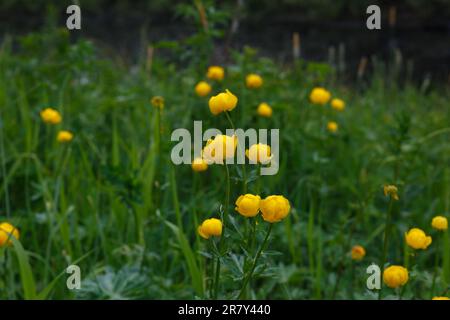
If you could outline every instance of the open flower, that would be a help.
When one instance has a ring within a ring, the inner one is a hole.
[[[60,114],[57,110],[51,108],[47,108],[43,110],[40,113],[41,118],[45,123],[55,125],[55,124],[59,124],[62,120],[62,118]]]
[[[12,244],[11,236],[12,237],[13,237],[18,240],[19,240],[20,235],[18,229],[16,228],[12,225],[9,223],[5,222],[0,224],[0,247],[13,245]]]
[[[251,89],[255,89],[261,87],[263,83],[263,81],[262,77],[256,74],[248,74],[246,77],[246,86]]]
[[[212,114],[216,115],[220,113],[225,111],[229,111],[233,110],[236,106],[238,102],[238,98],[227,89],[225,92],[220,93],[216,96],[212,96],[209,100],[209,108]]]
[[[200,157],[198,157],[194,159],[191,165],[193,171],[198,172],[206,171],[208,167],[208,166],[207,162],[202,158]]]
[[[331,100],[331,107],[335,110],[339,111],[343,111],[345,108],[345,102],[343,100],[336,98],[335,98]]]
[[[383,280],[386,285],[391,288],[396,288],[405,285],[408,281],[409,277],[407,269],[401,266],[394,265],[385,269],[383,273]]]
[[[197,232],[198,230],[199,235],[205,239],[209,239],[212,236],[220,237],[222,233],[222,221],[216,218],[210,218],[212,219],[207,219],[203,221],[203,223],[199,226]]]
[[[263,200],[261,200],[260,205],[260,209],[264,220],[271,223],[278,222],[285,218],[289,213],[290,209],[290,205],[288,200],[284,197],[280,195],[272,195],[267,197]]]
[[[359,261],[363,259],[366,254],[365,248],[359,245],[355,245],[354,247],[353,245],[351,252],[351,256],[352,260]]]
[[[260,104],[259,105],[257,109],[257,114],[262,117],[266,117],[268,118],[272,116],[272,109],[270,105],[264,102]]]
[[[59,130],[57,137],[57,141],[61,143],[66,143],[70,142],[73,138],[73,134],[70,131],[62,130],[60,132]]]
[[[421,249],[425,250],[432,243],[432,239],[431,236],[427,236],[424,231],[418,228],[412,228],[406,233],[405,234],[405,238],[406,242],[411,248],[416,249]]]
[[[268,145],[260,143],[252,145],[247,151],[246,149],[246,155],[249,160],[254,163],[267,164],[271,161],[272,157],[271,153],[271,149],[269,145]]]
[[[207,78],[214,80],[219,81],[223,80],[224,76],[224,70],[222,67],[218,66],[210,66],[208,69],[207,74]]]
[[[208,83],[204,81],[200,81],[195,87],[195,91],[198,96],[203,97],[207,96],[211,91],[211,87]]]
[[[385,185],[383,188],[384,195],[386,196],[390,196],[391,198],[395,200],[399,200],[398,193],[398,189],[396,186],[392,185]]]
[[[259,211],[260,207],[260,201],[261,199],[259,195],[247,194],[241,196],[236,200],[235,204],[236,204],[235,210],[239,212],[242,215],[246,217],[253,217],[257,215]]]
[[[335,133],[338,129],[338,124],[336,122],[332,121],[331,121],[327,123],[327,130],[332,133]]]
[[[161,96],[153,96],[151,100],[151,104],[156,108],[162,109],[164,108],[164,104],[165,102],[163,97]]]
[[[207,162],[209,164],[215,163],[218,164],[223,164],[225,159],[229,159],[234,157],[237,146],[237,136],[217,135],[213,139],[209,139],[206,145],[203,149],[203,157]]]
[[[331,97],[331,93],[325,89],[320,87],[317,87],[313,89],[310,94],[310,101],[314,104],[318,104],[323,105],[327,103],[330,99]]]
[[[448,228],[448,221],[446,217],[442,216],[436,216],[432,219],[432,223],[431,224],[434,229],[441,231],[447,230]]]

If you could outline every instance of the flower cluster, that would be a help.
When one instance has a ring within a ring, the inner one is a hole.
[[[289,214],[290,208],[290,204],[288,200],[284,197],[280,195],[273,195],[269,196],[262,200],[259,195],[246,194],[241,196],[236,200],[235,205],[236,205],[235,210],[245,217],[254,217],[260,212],[263,219],[268,222],[273,223],[278,222],[285,218]]]

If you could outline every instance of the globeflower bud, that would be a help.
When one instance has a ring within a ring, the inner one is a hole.
[[[448,221],[446,217],[442,216],[436,216],[432,219],[432,223],[431,224],[434,229],[441,231],[447,230],[448,228]]]
[[[256,74],[250,74],[246,76],[246,86],[251,89],[255,89],[261,87],[263,83],[263,81],[262,77]]]
[[[335,133],[338,129],[338,124],[336,122],[332,121],[328,122],[327,126],[327,130],[332,133]]]
[[[19,240],[20,235],[18,229],[16,228],[12,225],[9,223],[5,222],[0,224],[0,247],[7,246],[11,246],[12,242],[11,237],[13,237],[17,240]]]
[[[425,250],[432,243],[432,239],[431,236],[427,236],[424,231],[418,228],[413,228],[408,231],[410,232],[405,233],[405,238],[406,242],[411,248],[416,249],[421,249]]]
[[[205,239],[209,239],[212,236],[220,237],[222,233],[222,224],[221,220],[214,218],[210,218],[212,219],[207,219],[203,221],[203,223],[199,226],[197,232],[198,230],[199,235]]]
[[[343,100],[336,98],[335,98],[331,100],[331,106],[334,110],[339,111],[343,111],[345,108],[345,102]]]
[[[203,97],[207,96],[210,92],[211,91],[211,87],[208,83],[204,81],[200,81],[195,87],[195,91],[198,96]]]
[[[193,170],[193,171],[198,172],[206,171],[208,167],[208,165],[206,161],[202,158],[198,157],[199,158],[195,158],[192,163],[191,166]]]
[[[153,107],[158,108],[162,110],[164,108],[164,104],[165,102],[163,97],[161,96],[153,96],[151,100],[151,105],[152,103]]]
[[[259,104],[258,108],[257,109],[257,114],[262,117],[266,117],[268,118],[272,116],[272,110],[271,106],[266,103],[262,102],[264,103]]]
[[[246,217],[253,217],[257,215],[259,211],[260,205],[260,201],[261,199],[259,195],[258,195],[247,194],[239,196],[235,203],[236,205],[235,210],[239,212],[242,215]]]
[[[208,69],[207,74],[207,78],[214,80],[219,81],[223,80],[224,76],[224,70],[222,67],[218,66],[210,66]]]
[[[267,164],[271,161],[272,157],[271,153],[271,149],[269,145],[268,145],[260,143],[252,145],[247,151],[246,149],[246,155],[249,160],[253,163]]]
[[[313,89],[310,94],[310,101],[314,104],[318,104],[323,105],[327,103],[330,99],[331,97],[331,93],[325,89],[320,87],[317,87]]]
[[[407,269],[401,266],[394,265],[385,269],[383,273],[383,280],[386,285],[391,288],[396,288],[402,286],[406,284],[409,278]]]
[[[263,200],[261,200],[260,205],[260,209],[262,213],[262,216],[264,220],[271,223],[278,222],[285,218],[289,213],[290,209],[290,205],[288,200],[284,197],[280,195],[272,195],[267,197]]]
[[[395,200],[399,200],[398,194],[398,190],[396,186],[392,185],[385,185],[383,189],[384,193],[385,196],[389,196],[393,199]]]
[[[365,248],[359,245],[354,245],[351,251],[351,256],[352,260],[359,261],[363,259],[366,254]]]
[[[233,158],[235,155],[235,151],[237,147],[237,136],[218,135],[213,139],[209,139],[206,145],[203,150],[203,156],[209,165],[213,163],[219,164],[223,164],[225,162],[222,160]]]
[[[70,131],[62,130],[60,132],[59,130],[57,137],[57,141],[61,143],[65,143],[69,142],[73,139],[73,135]]]
[[[60,114],[57,110],[51,108],[47,108],[43,110],[40,113],[41,118],[45,123],[55,125],[55,124],[59,124],[62,120],[62,118]]]
[[[219,93],[218,95],[214,96],[212,96],[209,100],[209,107],[212,114],[215,115],[225,111],[229,111],[233,110],[236,106],[238,102],[238,98],[227,89],[226,92]]]

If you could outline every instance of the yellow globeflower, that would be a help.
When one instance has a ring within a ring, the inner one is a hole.
[[[407,269],[401,266],[394,265],[385,269],[383,273],[383,280],[386,285],[391,288],[396,288],[405,285],[408,281],[409,278]]]
[[[203,156],[205,160],[206,160],[208,164],[214,163],[219,164],[223,164],[225,159],[233,158],[235,155],[235,151],[237,147],[237,136],[217,135],[213,139],[209,139],[206,145],[203,149]]]
[[[263,83],[263,81],[262,77],[256,74],[248,74],[246,77],[246,86],[251,89],[255,89],[261,87]]]
[[[254,163],[266,164],[270,162],[272,158],[270,146],[265,144],[260,143],[252,145],[247,151],[246,149],[246,155],[249,160]]]
[[[204,81],[200,81],[195,87],[195,91],[198,96],[202,97],[206,96],[210,93],[211,89],[211,87],[208,83]]]
[[[73,135],[70,131],[62,130],[60,132],[59,130],[57,137],[57,141],[61,143],[65,143],[69,142],[73,139]]]
[[[407,244],[414,249],[421,249],[425,250],[432,243],[432,239],[431,236],[427,236],[424,231],[418,228],[412,228],[406,233],[405,234],[405,239]]]
[[[18,229],[16,228],[12,225],[9,223],[5,222],[0,224],[0,247],[2,247],[8,245],[12,245],[12,242],[11,237],[13,237],[18,240],[19,240],[20,235]]]
[[[208,69],[207,74],[207,78],[214,80],[220,81],[223,80],[224,76],[224,70],[222,67],[218,66],[210,66]]]
[[[271,106],[264,102],[258,105],[257,112],[259,116],[264,117],[271,117],[272,115],[272,110]]]
[[[236,200],[235,204],[236,204],[235,210],[239,212],[242,215],[246,217],[253,217],[257,215],[259,211],[260,207],[260,201],[261,199],[259,195],[247,194],[241,196]]]
[[[343,100],[336,98],[335,98],[331,100],[331,104],[332,108],[338,111],[343,111],[345,108],[345,102]]]
[[[437,230],[443,231],[448,229],[448,221],[446,217],[442,216],[435,216],[432,220],[432,227]]]
[[[327,123],[327,130],[332,133],[335,133],[338,129],[338,124],[336,122],[332,121],[331,121]]]
[[[62,118],[60,114],[57,110],[50,108],[46,108],[40,112],[41,119],[46,123],[49,124],[54,124],[52,125],[59,124],[62,120]]]
[[[433,300],[450,300],[450,298],[445,296],[436,296],[431,299]]]
[[[310,101],[314,104],[318,104],[323,105],[327,103],[330,99],[331,97],[331,93],[325,89],[320,87],[317,87],[313,89],[310,94]]]
[[[199,226],[197,232],[198,230],[199,235],[205,239],[209,239],[212,236],[220,237],[222,233],[222,224],[221,220],[214,218],[210,218],[212,219],[207,219],[203,221],[203,223]]]
[[[365,248],[359,245],[354,245],[351,251],[351,258],[354,260],[359,261],[363,259],[366,254]]]
[[[165,100],[164,99],[162,96],[153,96],[151,100],[151,104],[156,108],[163,109],[164,107]]]
[[[260,205],[260,209],[262,213],[262,216],[264,220],[271,223],[278,222],[285,218],[289,213],[290,209],[290,205],[288,200],[284,197],[280,195],[272,195],[267,197],[263,200],[261,200]]]
[[[208,165],[206,161],[202,158],[198,157],[199,158],[195,158],[192,163],[191,166],[193,170],[193,171],[198,172],[206,171],[208,167]]]
[[[389,196],[395,200],[399,200],[398,193],[398,188],[394,185],[386,185],[383,187],[383,191],[385,196]]]
[[[220,113],[225,111],[229,111],[233,110],[236,106],[238,102],[238,98],[227,89],[226,92],[219,93],[218,95],[214,96],[212,96],[209,100],[209,107],[212,114],[216,115]]]

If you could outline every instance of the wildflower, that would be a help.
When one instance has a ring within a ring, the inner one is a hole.
[[[331,105],[333,109],[339,111],[343,111],[345,108],[345,102],[343,100],[336,98],[335,98],[331,100]]]
[[[271,223],[278,222],[285,218],[289,213],[290,209],[290,205],[288,200],[284,197],[280,195],[273,195],[266,197],[263,201],[262,199],[260,203],[260,207],[262,214],[264,220]]]
[[[257,112],[259,116],[263,117],[267,117],[268,118],[272,116],[272,110],[271,106],[264,102],[258,105]]]
[[[271,153],[271,149],[269,145],[268,145],[260,143],[252,145],[247,151],[246,149],[246,155],[249,160],[254,163],[266,164],[270,162],[272,158]]]
[[[385,196],[389,196],[395,200],[399,200],[398,194],[398,190],[396,186],[392,185],[385,185],[383,189],[384,193]]]
[[[310,101],[314,104],[318,104],[323,105],[327,103],[330,99],[331,97],[331,93],[325,89],[320,87],[317,87],[313,89],[310,94]]]
[[[2,247],[8,245],[12,245],[12,242],[11,237],[13,237],[18,240],[19,240],[20,235],[18,229],[16,228],[12,225],[9,223],[5,222],[0,224],[0,247]]]
[[[433,300],[450,300],[450,298],[445,296],[436,296],[431,299]]]
[[[224,70],[222,67],[218,66],[210,66],[208,69],[207,74],[207,78],[214,80],[220,81],[223,80],[224,76]]]
[[[365,248],[359,245],[354,245],[351,251],[351,256],[352,260],[354,260],[359,261],[363,259],[366,254]]]
[[[256,74],[250,74],[246,76],[246,86],[251,89],[255,89],[261,87],[263,83],[263,81],[262,77]]]
[[[259,211],[260,207],[260,201],[261,199],[259,195],[247,194],[241,196],[236,200],[235,204],[236,204],[235,210],[239,212],[242,215],[246,217],[253,217],[257,215]]]
[[[57,141],[61,143],[65,143],[69,142],[73,139],[73,135],[70,131],[62,130],[60,132],[59,130],[57,137]]]
[[[156,108],[163,109],[164,107],[164,102],[165,102],[163,97],[161,96],[153,96],[151,100],[151,104]]]
[[[198,96],[202,97],[206,96],[210,93],[211,89],[211,87],[208,83],[204,81],[200,81],[195,87],[195,91]]]
[[[222,221],[216,218],[210,218],[212,219],[207,219],[203,221],[203,223],[199,226],[197,230],[200,236],[204,238],[204,239],[208,239],[212,236],[216,236],[217,237],[221,236],[222,232]]]
[[[394,265],[385,269],[383,273],[383,280],[386,285],[391,288],[397,288],[397,287],[405,285],[408,281],[409,278],[407,269],[401,266]]]
[[[332,121],[328,122],[327,126],[327,130],[332,133],[335,133],[338,129],[338,124],[336,122]]]
[[[233,110],[236,106],[238,102],[238,98],[227,89],[226,92],[219,93],[218,95],[214,96],[212,96],[209,100],[209,107],[212,114],[216,115],[220,113],[225,111],[229,111]]]
[[[60,114],[57,110],[50,108],[46,108],[40,112],[41,119],[46,123],[49,124],[54,124],[52,125],[59,124],[62,120],[62,118]]]
[[[448,229],[448,221],[446,217],[442,216],[436,216],[432,219],[432,223],[431,224],[434,229],[438,230],[443,231]]]
[[[208,165],[206,161],[202,158],[198,157],[199,158],[195,158],[192,163],[191,166],[193,170],[193,171],[198,172],[206,171],[208,167]]]
[[[425,250],[432,243],[432,239],[431,236],[427,236],[424,231],[418,228],[412,228],[406,233],[405,234],[405,239],[407,244],[414,249],[421,249]]]
[[[217,135],[213,139],[209,139],[206,145],[203,150],[203,156],[208,164],[215,163],[223,164],[224,159],[234,158],[235,152],[237,145],[237,136]]]

